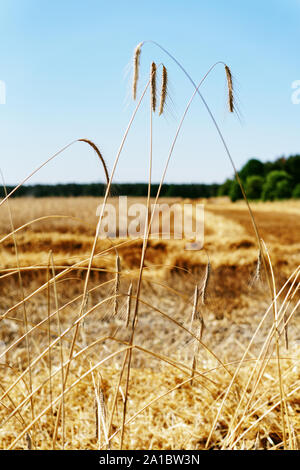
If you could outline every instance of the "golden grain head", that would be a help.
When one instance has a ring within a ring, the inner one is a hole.
[[[152,111],[155,112],[156,108],[156,72],[157,68],[155,62],[152,62],[151,66],[150,75],[150,87],[151,99],[151,103]]]
[[[107,166],[105,161],[99,149],[94,142],[91,141],[83,138],[84,139],[78,139],[79,142],[84,142],[88,144],[88,145],[92,147],[98,156],[102,164],[104,170],[107,186],[109,183],[109,175]]]
[[[232,114],[233,113],[235,109],[234,100],[233,85],[232,74],[230,68],[226,65],[225,64],[225,69],[227,81],[228,93],[228,102],[229,110]]]
[[[164,111],[167,95],[168,76],[166,67],[163,64],[162,73],[161,91],[160,96],[160,104],[159,115],[162,115]]]
[[[136,99],[137,87],[139,75],[140,56],[141,52],[141,48],[143,44],[143,42],[140,42],[135,49],[134,53],[133,64],[133,69],[134,67],[133,74],[133,87],[132,89],[133,97],[134,101]]]

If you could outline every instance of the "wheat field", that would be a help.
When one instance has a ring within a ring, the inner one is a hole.
[[[132,318],[142,250],[142,239],[126,239],[97,240],[83,310],[82,305],[83,288],[97,221],[96,210],[100,202],[97,198],[15,198],[1,208],[0,228],[1,292],[0,382],[1,386],[1,449],[9,449],[136,449],[298,449],[300,398],[299,367],[299,296],[298,285],[300,246],[298,238],[300,205],[299,201],[252,204],[254,215],[272,262],[276,284],[277,325],[275,329],[271,305],[272,299],[263,269],[257,267],[258,249],[246,206],[243,202],[232,204],[225,198],[202,200],[205,211],[205,234],[203,250],[185,251],[185,240],[148,239],[139,302],[138,320],[131,343]],[[128,351],[132,352],[129,378],[127,369]],[[211,271],[207,277],[208,255]],[[195,302],[195,285],[199,295]],[[192,202],[176,199],[176,203]],[[205,283],[205,299],[202,291]]]

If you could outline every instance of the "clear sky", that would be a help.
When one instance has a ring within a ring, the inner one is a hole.
[[[77,138],[89,138],[99,146],[110,169],[134,107],[130,96],[131,64],[133,50],[139,42],[149,39],[159,42],[179,59],[197,83],[210,66],[218,60],[225,61],[231,68],[236,82],[241,120],[226,111],[226,81],[223,67],[217,67],[204,84],[202,92],[210,105],[223,132],[238,168],[253,156],[264,161],[299,152],[300,105],[292,104],[292,83],[300,78],[300,0],[154,0],[150,1],[54,0],[0,0],[0,80],[6,84],[6,104],[0,104],[0,166],[8,184],[16,184],[41,163],[62,147]],[[167,182],[221,182],[232,174],[232,169],[210,120],[200,100],[196,98],[187,117],[177,144],[166,178]],[[146,43],[141,56],[141,76],[139,94],[147,80],[151,61],[162,62],[168,67],[170,81],[168,106],[165,115],[154,119],[154,157],[153,180],[158,182],[179,120],[194,89],[179,70],[161,51]],[[93,151],[83,144],[77,143],[31,179],[31,183],[80,182],[103,181],[101,168]],[[121,182],[146,181],[149,146],[149,100],[147,96],[130,134],[114,180]]]

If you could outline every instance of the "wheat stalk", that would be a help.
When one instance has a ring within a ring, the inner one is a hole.
[[[10,224],[13,235],[13,243],[16,257],[19,287],[23,306],[23,324],[25,335],[27,362],[28,362],[29,382],[29,387],[31,394],[33,389],[32,373],[31,362],[31,351],[28,333],[28,322],[27,309],[25,303],[25,295],[23,281],[21,271],[19,256],[19,252],[17,240],[13,221],[13,217],[9,200],[7,204]],[[10,196],[7,193],[7,191],[4,176],[1,169],[0,170],[1,177],[5,196],[4,200]],[[34,407],[34,400],[32,396],[30,400],[31,410],[31,415],[33,420],[35,414]],[[34,437],[34,429],[33,431],[33,439]],[[32,440],[30,440],[31,444],[32,446]]]
[[[99,450],[101,446],[101,429],[103,429],[104,436],[106,445],[110,450],[110,446],[108,438],[107,426],[106,421],[107,423],[107,409],[104,395],[103,390],[100,384],[100,380],[102,383],[102,379],[98,377],[98,381],[97,386],[95,379],[93,371],[92,373],[92,377],[94,388],[95,397],[94,404],[95,416],[95,420],[96,432],[95,433],[97,441],[98,439]]]
[[[127,300],[126,317],[126,329],[129,325],[130,319],[131,308],[132,294],[132,282],[131,282],[129,287],[127,295],[128,295]]]
[[[251,287],[261,279],[261,269],[262,257],[261,250],[259,250],[258,253],[257,261],[256,266],[255,272],[251,281],[250,284]]]
[[[57,316],[57,328],[59,336],[60,366],[61,364],[61,382],[62,398],[61,402],[62,410],[62,419],[61,423],[62,427],[62,447],[64,450],[65,442],[65,403],[64,392],[65,388],[64,369],[63,365],[64,363],[63,347],[62,332],[60,317],[60,310],[58,300],[57,284],[56,277],[54,259],[52,251],[50,249],[49,256],[49,261],[51,264],[51,268],[53,280],[53,286],[55,305]],[[55,425],[55,430],[54,435],[56,435],[58,426],[58,420],[56,420]],[[53,440],[53,449],[55,449],[55,440]],[[50,349],[49,352],[50,355]]]
[[[192,387],[193,383],[193,379],[195,374],[195,370],[197,369],[197,356],[199,352],[199,341],[196,341],[194,348],[193,359],[192,363],[191,382],[190,382]],[[200,322],[200,324],[197,329],[197,331],[195,334],[196,338],[201,341],[202,337],[203,329],[203,322],[201,317]]]
[[[194,291],[193,310],[192,308],[191,322],[190,329],[192,329],[192,327],[197,311],[198,302],[199,290],[197,285],[196,284]]]
[[[118,312],[118,298],[120,283],[120,272],[121,268],[120,263],[120,258],[118,254],[117,253],[116,262],[116,272],[115,276],[114,293],[114,316],[116,316]]]
[[[202,303],[204,306],[206,299],[207,288],[210,276],[211,268],[210,262],[208,259],[208,263],[207,263],[205,276],[203,284],[201,296],[202,296]]]

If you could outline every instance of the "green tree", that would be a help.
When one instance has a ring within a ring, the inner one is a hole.
[[[229,196],[232,202],[234,202],[240,199],[242,199],[242,192],[239,183],[238,184],[237,180],[233,180],[231,185],[230,187]]]
[[[292,197],[296,199],[300,199],[300,183],[298,183],[295,187],[292,194]]]
[[[245,182],[249,176],[257,175],[262,176],[263,176],[264,172],[264,164],[260,161],[256,159],[250,159],[242,168],[239,172],[239,175],[242,181]]]
[[[284,171],[278,170],[274,170],[267,174],[266,180],[263,186],[262,197],[263,200],[273,200],[279,198],[290,197],[286,194],[288,193],[287,189],[289,184],[291,189],[292,179],[290,175]],[[290,193],[291,196],[291,190]]]
[[[262,190],[264,182],[264,178],[261,176],[257,175],[253,175],[247,177],[245,188],[247,197],[250,199],[259,199],[261,198]]]
[[[276,199],[287,199],[291,197],[292,193],[292,191],[291,180],[285,179],[283,179],[276,184],[276,196],[275,194]]]
[[[233,180],[229,179],[228,179],[218,188],[218,192],[217,195],[220,196],[228,196],[230,191],[230,190]]]
[[[300,181],[300,155],[293,155],[295,156],[290,156],[286,161],[286,170],[289,175],[293,178],[293,186],[297,185]]]

